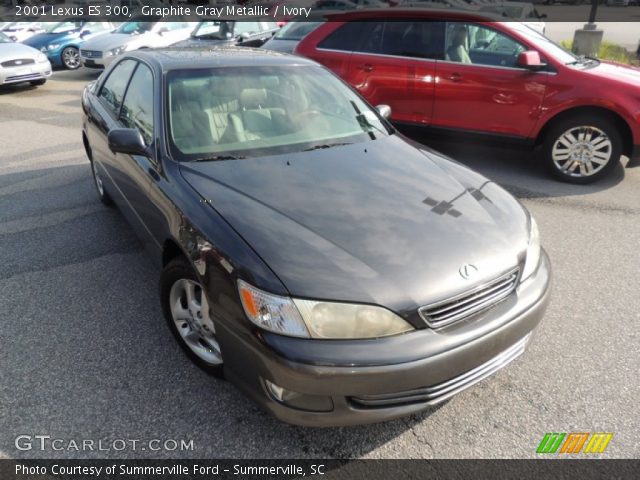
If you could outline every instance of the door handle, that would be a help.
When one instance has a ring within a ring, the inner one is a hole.
[[[453,82],[460,82],[462,79],[462,75],[458,73],[453,73],[447,78]]]
[[[369,64],[364,64],[362,65],[361,65],[357,68],[359,69],[366,72],[372,72],[374,69],[373,65]]]

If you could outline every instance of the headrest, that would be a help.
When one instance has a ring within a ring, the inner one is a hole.
[[[211,94],[216,97],[232,97],[237,98],[238,89],[238,85],[236,79],[226,75],[218,77],[213,77],[211,80]]]
[[[267,97],[265,89],[243,89],[240,95],[240,99],[242,106],[246,109],[255,109],[264,106]]]

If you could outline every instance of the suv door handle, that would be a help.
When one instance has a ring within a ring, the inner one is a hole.
[[[447,78],[453,82],[457,82],[461,81],[462,77],[462,75],[458,73],[453,73]]]
[[[369,64],[365,64],[358,66],[358,70],[359,69],[366,72],[372,72],[374,69],[373,65]]]

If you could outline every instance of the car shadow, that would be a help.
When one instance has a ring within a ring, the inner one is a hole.
[[[175,341],[161,314],[158,287],[158,269],[117,209],[104,207],[97,199],[88,162],[0,175],[0,248],[4,260],[0,266],[0,296],[4,310],[20,321],[3,322],[2,337],[13,340],[2,343],[3,383],[0,396],[0,430],[0,455],[22,458],[348,458],[363,456],[408,431],[437,411],[441,406],[409,417],[380,424],[335,428],[308,428],[284,424],[262,411],[229,382],[211,377],[189,361]],[[17,451],[13,437],[26,431],[64,439],[159,439],[194,440],[194,451],[110,451],[40,450]]]
[[[572,184],[555,179],[547,170],[534,151],[523,148],[499,145],[489,145],[474,141],[465,142],[421,135],[412,135],[411,138],[458,161],[498,183],[518,198],[538,198],[579,196],[604,191],[614,187],[622,182],[625,177],[625,168],[633,168],[637,164],[624,157],[608,176],[591,184],[583,185]]]

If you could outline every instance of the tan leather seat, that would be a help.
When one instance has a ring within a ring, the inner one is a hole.
[[[258,89],[248,88],[242,90],[240,94],[240,100],[241,110],[236,113],[229,114],[229,119],[240,141],[261,139],[280,135],[285,133],[285,113],[283,108],[272,108],[266,107],[267,99],[267,94],[266,89]]]
[[[185,152],[189,152],[200,147],[211,145],[213,144],[212,131],[209,118],[197,100],[197,89],[181,83],[175,83],[171,89],[171,130],[173,141],[179,149]]]
[[[222,143],[233,143],[239,140],[237,132],[230,125],[229,113],[239,112],[240,108],[239,89],[233,78],[226,76],[212,79],[210,86],[210,95],[208,106],[204,109],[209,118],[212,130],[212,136],[215,142]]]

